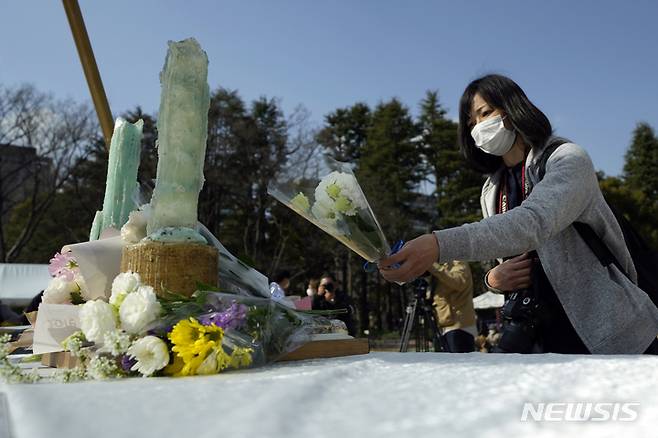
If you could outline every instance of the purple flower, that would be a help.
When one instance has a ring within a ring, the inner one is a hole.
[[[209,325],[214,324],[226,330],[239,328],[244,322],[247,316],[248,306],[233,302],[229,308],[223,311],[210,313],[199,318],[199,321],[204,325]]]
[[[137,360],[134,358],[126,354],[122,356],[121,361],[121,366],[124,371],[130,374],[132,366],[136,364]]]
[[[75,271],[78,265],[72,256],[68,253],[62,254],[56,253],[50,261],[49,265],[48,270],[51,276],[56,277],[63,277],[67,281],[74,281]]]

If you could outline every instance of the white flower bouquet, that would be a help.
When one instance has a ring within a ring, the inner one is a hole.
[[[325,164],[324,168],[311,174],[297,173],[293,171],[284,172],[271,182],[268,188],[268,193],[282,203],[342,243],[367,261],[374,262],[390,254],[390,248],[386,238],[349,164],[340,162],[325,156]]]
[[[191,298],[170,292],[165,296],[157,296],[153,288],[143,283],[138,273],[123,272],[114,279],[110,299],[93,299],[76,305],[79,322],[79,328],[62,341],[62,348],[78,359],[76,368],[58,371],[51,377],[62,382],[90,379],[106,379],[137,376],[183,376],[220,373],[226,370],[263,366],[276,360],[311,340],[318,334],[330,333],[348,338],[345,326],[320,315],[298,311],[269,298],[199,289]],[[25,373],[9,360],[9,338],[0,338],[0,380],[11,382],[31,382],[40,380],[39,376]]]

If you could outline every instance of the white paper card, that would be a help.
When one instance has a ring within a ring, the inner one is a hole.
[[[79,330],[80,323],[78,314],[80,306],[65,304],[51,304],[41,303],[39,307],[34,331],[33,350],[33,354],[39,354],[64,351],[61,342],[75,332]]]

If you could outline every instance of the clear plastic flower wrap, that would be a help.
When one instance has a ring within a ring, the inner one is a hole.
[[[173,332],[176,325],[183,321],[190,321],[192,325],[221,328],[223,332],[221,347],[226,355],[231,356],[238,349],[245,358],[248,354],[248,365],[245,361],[244,366],[261,366],[277,360],[311,340],[315,335],[323,333],[334,333],[338,330],[331,321],[323,316],[294,310],[272,299],[208,291],[198,291],[193,302],[177,301],[163,304],[168,315],[160,320],[148,331],[163,336],[167,333],[172,343],[181,343]]]
[[[323,165],[315,169],[305,168],[301,170],[289,169],[283,172],[268,185],[268,193],[282,203],[339,241],[369,262],[374,262],[390,254],[390,248],[386,238],[349,164],[340,162],[325,156]]]
[[[75,370],[63,370],[54,375],[55,379],[66,381],[86,379],[106,379],[137,376],[183,376],[217,374],[226,370],[258,367],[274,362],[322,334],[348,338],[346,329],[321,315],[296,310],[270,298],[219,292],[200,289],[190,297],[168,292],[157,297],[152,287],[142,283],[139,274],[128,272],[117,275],[113,283],[113,291],[108,303],[102,299],[88,301],[78,306],[79,328],[61,343],[63,348],[79,359]],[[0,376],[14,376],[16,381],[28,381],[29,376],[25,375],[7,359],[7,338],[0,343]]]

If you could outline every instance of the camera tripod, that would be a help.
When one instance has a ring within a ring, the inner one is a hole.
[[[428,286],[428,282],[421,278],[413,282],[414,294],[412,301],[407,306],[400,346],[400,352],[407,352],[410,338],[413,331],[417,352],[426,352],[431,351],[438,352],[443,351],[443,340],[439,330],[431,303],[426,297]],[[430,343],[433,347],[430,351]]]

